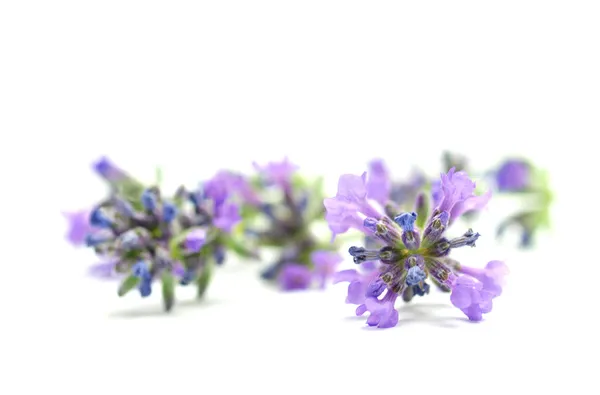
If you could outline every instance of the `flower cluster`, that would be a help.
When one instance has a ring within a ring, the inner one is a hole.
[[[181,186],[172,198],[165,198],[158,187],[145,188],[104,158],[94,166],[112,188],[109,197],[90,210],[86,210],[70,215],[71,225],[68,235],[69,240],[75,244],[85,243],[88,247],[93,247],[102,262],[93,266],[90,272],[97,277],[123,278],[117,294],[121,296],[136,288],[142,297],[148,297],[152,292],[154,282],[158,280],[162,283],[162,293],[165,310],[171,310],[175,299],[175,285],[196,284],[198,297],[203,296],[211,279],[213,264],[223,264],[228,250],[247,257],[257,258],[256,254],[235,239],[232,231],[241,219],[239,207],[224,191],[241,184],[233,182],[235,177],[219,173],[192,192]]]
[[[256,194],[261,197],[255,206],[256,210],[254,218],[248,221],[246,233],[258,246],[274,248],[277,255],[276,259],[260,274],[263,279],[277,282],[282,290],[297,290],[310,288],[314,283],[323,289],[343,258],[336,251],[336,245],[320,241],[313,231],[313,225],[318,221],[323,219],[322,193],[322,179],[311,184],[297,174],[297,167],[286,158],[279,162],[271,162],[264,165],[255,164],[258,175],[255,185]]]
[[[109,186],[109,197],[95,208],[66,214],[70,227],[66,238],[74,245],[87,245],[95,248],[102,261],[89,269],[96,278],[124,279],[119,294],[123,295],[136,286],[144,298],[152,292],[152,282],[160,278],[166,290],[173,278],[182,285],[196,283],[201,296],[206,288],[212,271],[212,262],[219,264],[223,263],[227,250],[243,257],[257,259],[262,248],[274,250],[277,255],[273,263],[260,273],[262,278],[277,283],[283,291],[307,289],[314,285],[323,288],[331,278],[342,258],[336,251],[336,245],[319,239],[313,232],[313,224],[323,220],[322,191],[322,179],[312,183],[297,175],[297,167],[287,160],[260,165],[256,164],[257,176],[253,179],[229,170],[221,170],[193,191],[180,187],[170,199],[162,196],[159,187],[147,188],[105,157],[94,163],[93,169]],[[173,296],[171,291],[164,291],[165,306],[171,309]]]
[[[349,252],[356,264],[360,264],[359,270],[344,270],[336,274],[334,282],[349,281],[347,303],[357,304],[356,314],[360,316],[368,312],[367,325],[385,328],[396,326],[399,318],[395,305],[398,296],[408,303],[415,295],[422,296],[430,292],[429,280],[443,291],[451,292],[450,301],[472,321],[478,321],[492,309],[492,300],[501,294],[503,277],[507,272],[506,265],[499,261],[490,261],[484,270],[465,266],[450,257],[451,250],[467,246],[473,247],[480,235],[470,229],[459,237],[447,238],[446,231],[451,223],[467,211],[484,207],[490,198],[489,192],[480,196],[474,195],[475,185],[464,172],[452,169],[446,174],[442,174],[440,182],[441,188],[440,196],[433,212],[427,213],[426,195],[419,195],[415,211],[400,212],[392,217],[375,206],[373,197],[384,196],[382,184],[372,184],[365,173],[361,176],[343,175],[339,179],[337,196],[323,200],[327,211],[326,217],[334,237],[351,229],[356,229],[377,240],[382,248],[350,247]]]

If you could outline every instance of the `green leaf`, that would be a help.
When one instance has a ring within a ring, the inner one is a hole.
[[[128,293],[130,291],[138,286],[141,278],[131,275],[126,278],[125,278],[121,284],[118,289],[118,296],[121,297]]]
[[[421,229],[424,229],[424,226],[428,218],[429,214],[429,207],[430,203],[429,194],[422,193],[417,197],[416,212],[417,213],[416,226]]]
[[[174,305],[175,297],[175,279],[172,273],[168,271],[163,271],[161,276],[162,286],[162,294],[165,311],[170,311]]]
[[[212,275],[212,264],[209,262],[207,262],[196,282],[197,284],[197,297],[202,299],[210,282]]]
[[[240,241],[228,235],[224,235],[220,239],[227,248],[231,250],[238,255],[242,257],[247,258],[260,259],[257,253],[251,249],[247,247]]]

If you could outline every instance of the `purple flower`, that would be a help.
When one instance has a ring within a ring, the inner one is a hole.
[[[204,245],[206,240],[206,230],[198,228],[193,230],[187,234],[185,238],[184,245],[186,250],[191,253],[195,253],[199,252]]]
[[[62,213],[68,222],[68,231],[66,235],[67,240],[72,244],[76,246],[81,246],[85,244],[87,235],[95,232],[97,229],[90,224],[90,218],[91,210],[79,210],[81,211],[69,212]]]
[[[93,170],[100,176],[106,180],[110,182],[121,181],[130,178],[122,169],[118,167],[111,161],[106,157],[102,157],[95,161],[92,165]]]
[[[263,166],[262,166],[254,162],[254,167],[260,172],[261,172],[269,184],[278,185],[285,189],[289,189],[291,185],[291,176],[297,171],[298,167],[290,162],[287,157],[279,162],[270,162]]]
[[[213,220],[214,225],[225,232],[230,232],[233,228],[241,219],[239,210],[239,206],[231,202],[225,202],[215,208],[215,216]]]
[[[205,196],[220,204],[233,194],[237,194],[243,199],[245,203],[256,205],[260,203],[259,199],[247,179],[243,176],[227,170],[221,170],[210,179],[204,183],[203,188]]]
[[[392,185],[389,173],[383,160],[378,159],[370,162],[368,167],[369,169],[369,175],[366,186],[369,198],[374,200],[383,205],[387,203],[390,197]]]
[[[501,261],[495,260],[489,262],[484,269],[472,268],[461,265],[459,271],[464,274],[473,277],[482,283],[483,290],[490,293],[495,297],[500,296],[502,292],[502,287],[504,283],[505,276],[509,274],[509,270],[506,264]]]
[[[482,314],[489,313],[492,309],[492,304],[493,294],[485,290],[483,284],[470,276],[463,275],[458,277],[453,286],[450,298],[453,305],[458,308],[472,321],[482,321]]]
[[[500,191],[518,191],[526,189],[530,185],[531,167],[527,162],[520,160],[507,160],[496,173],[496,182],[497,186]]]
[[[333,239],[337,235],[345,232],[352,228],[358,229],[364,231],[363,226],[363,219],[360,214],[369,217],[380,217],[379,212],[367,201],[367,193],[366,182],[367,174],[366,172],[359,176],[348,174],[343,175],[339,178],[337,195],[333,198],[328,198],[324,199],[324,205],[327,211],[326,219],[333,234]]]
[[[303,265],[292,263],[287,263],[282,268],[278,277],[278,281],[282,289],[286,291],[297,290],[303,290],[309,288],[312,280],[312,274],[309,268]]]
[[[483,195],[479,196],[474,195],[476,184],[469,178],[465,172],[456,172],[453,167],[445,174],[441,174],[441,188],[443,196],[440,203],[437,207],[439,211],[447,211],[450,215],[451,221],[459,217],[465,212],[473,210],[480,210],[486,206],[491,197],[490,190]]]
[[[342,256],[336,252],[321,250],[316,250],[311,255],[311,260],[314,265],[314,276],[319,282],[321,288],[325,288],[327,280],[332,277],[336,270],[338,265],[343,261]]]
[[[368,196],[365,185],[366,173],[361,177],[346,175],[340,178],[337,197],[325,200],[330,227],[334,232],[355,226],[379,241],[368,247],[352,246],[348,251],[356,264],[377,261],[381,263],[366,273],[356,270],[345,270],[334,274],[334,283],[345,281],[349,283],[346,303],[357,304],[356,315],[362,315],[368,312],[367,325],[387,328],[397,325],[398,313],[394,304],[400,295],[406,303],[416,296],[426,296],[430,289],[428,279],[444,291],[452,291],[452,302],[473,320],[481,319],[481,314],[491,311],[491,299],[501,294],[502,277],[507,273],[506,266],[500,261],[491,261],[485,269],[479,270],[465,267],[461,269],[460,263],[449,257],[451,250],[464,247],[474,247],[481,234],[469,229],[460,236],[451,238],[444,237],[451,220],[451,213],[456,217],[464,212],[487,203],[489,196],[473,196],[475,185],[462,171],[457,173],[452,169],[441,177],[441,197],[437,208],[432,215],[428,215],[423,204],[419,205],[417,211],[394,213],[394,219],[378,213],[367,201]],[[419,215],[425,215],[428,220],[424,223],[418,220]],[[355,224],[362,218],[363,224]]]

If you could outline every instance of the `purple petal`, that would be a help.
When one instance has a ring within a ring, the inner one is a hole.
[[[356,316],[362,316],[367,310],[366,305],[362,304],[358,306],[355,311]]]
[[[195,253],[199,252],[204,245],[206,240],[206,230],[202,229],[195,229],[186,235],[184,243],[185,248],[190,252]]]
[[[81,246],[85,244],[85,240],[87,235],[94,232],[97,229],[91,226],[89,221],[90,211],[88,210],[80,210],[73,212],[63,212],[63,216],[67,219],[68,225],[68,230],[66,235],[66,239],[75,246]]]
[[[226,170],[221,170],[215,174],[212,178],[204,183],[204,195],[218,203],[223,202],[230,196],[237,194],[247,203],[254,205],[260,203],[258,196],[251,186],[248,180],[242,175]]]
[[[467,308],[461,311],[467,316],[470,321],[481,321],[483,317],[482,318],[482,313],[483,313],[479,305],[474,304]]]
[[[263,174],[264,178],[271,184],[280,186],[284,188],[289,188],[291,180],[292,175],[297,171],[298,167],[290,162],[286,156],[283,161],[277,162],[270,162],[263,166],[261,166],[254,162],[254,167]]]
[[[348,294],[346,299],[346,303],[353,304],[362,304],[365,300],[365,296],[366,288],[368,284],[362,281],[354,281],[349,284],[348,289]]]
[[[334,284],[342,282],[351,282],[356,281],[361,278],[361,275],[357,270],[353,269],[347,269],[349,270],[345,270],[334,273],[333,278],[333,280],[332,278]]]
[[[385,318],[380,320],[379,324],[379,328],[390,328],[394,327],[398,324],[399,318],[399,314],[397,310],[396,309],[392,309],[392,310]]]
[[[368,198],[372,199],[383,205],[385,205],[389,199],[391,190],[391,180],[387,169],[384,164],[383,160],[372,160],[369,165],[369,170],[368,179],[366,185],[367,194]]]
[[[441,190],[443,196],[437,208],[441,211],[446,211],[450,213],[453,220],[467,211],[484,208],[491,197],[491,191],[481,196],[475,196],[474,193],[476,184],[470,179],[464,171],[458,172],[453,168],[446,174],[441,174]]]
[[[477,196],[472,196],[458,203],[452,208],[451,217],[456,219],[466,212],[475,210],[479,211],[485,208],[489,202],[492,196],[492,192],[487,190],[483,195]]]
[[[239,207],[235,204],[231,202],[226,202],[217,208],[216,215],[213,222],[214,225],[225,232],[231,232],[232,228],[242,219],[239,212]]]
[[[117,261],[104,261],[106,262],[101,262],[93,265],[89,267],[88,272],[89,275],[95,278],[105,280],[116,279],[122,276],[115,271]]]
[[[365,172],[360,176],[349,174],[345,174],[341,176],[338,181],[338,186],[337,197],[345,197],[348,201],[352,202],[357,203],[361,202],[366,199],[367,195],[366,181],[367,173]]]
[[[297,290],[303,290],[309,288],[312,280],[312,274],[309,268],[303,265],[292,263],[287,263],[282,268],[278,277],[278,281],[282,289],[286,291]]]

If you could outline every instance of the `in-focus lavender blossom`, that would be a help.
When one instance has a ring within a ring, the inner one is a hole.
[[[254,163],[255,167],[259,172],[255,188],[256,195],[260,197],[260,202],[257,206],[253,217],[245,220],[247,238],[255,242],[258,247],[270,247],[278,252],[277,258],[261,273],[261,277],[266,280],[276,282],[282,290],[310,289],[313,285],[324,288],[331,278],[342,258],[335,250],[335,245],[319,240],[313,232],[313,225],[323,218],[322,191],[320,179],[312,185],[297,174],[298,167],[286,158],[279,162],[270,162],[265,165]]]
[[[363,267],[359,270],[346,270],[336,274],[334,282],[349,281],[347,303],[357,304],[356,315],[369,314],[367,325],[387,328],[395,326],[399,319],[395,304],[399,296],[407,302],[416,296],[424,296],[430,289],[428,279],[443,291],[451,292],[451,302],[473,321],[481,320],[483,315],[491,310],[492,299],[500,295],[503,276],[507,273],[506,266],[501,261],[492,261],[483,271],[464,266],[449,257],[452,250],[466,246],[474,247],[480,235],[470,229],[459,237],[446,238],[446,230],[451,222],[469,209],[483,207],[489,199],[489,194],[478,196],[473,194],[475,185],[464,172],[457,172],[453,169],[441,176],[441,197],[439,203],[428,217],[422,230],[417,226],[419,214],[415,212],[403,212],[391,218],[381,212],[367,196],[367,176],[343,175],[339,179],[337,196],[324,201],[331,230],[335,234],[343,233],[351,228],[359,229],[369,236],[376,238],[383,247],[376,249],[352,246],[349,251],[355,263],[363,266],[367,262],[379,261],[378,265],[368,269]]]

